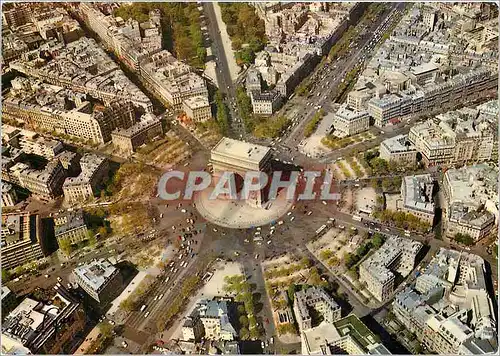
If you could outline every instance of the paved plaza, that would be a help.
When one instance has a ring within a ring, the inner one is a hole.
[[[245,201],[236,201],[220,199],[213,200],[209,199],[212,189],[206,189],[195,197],[196,207],[200,214],[207,220],[217,225],[229,228],[248,228],[265,225],[275,221],[287,213],[293,205],[293,201],[285,199],[285,192],[279,193],[276,200],[271,203],[266,203],[264,207],[256,207],[248,205]]]

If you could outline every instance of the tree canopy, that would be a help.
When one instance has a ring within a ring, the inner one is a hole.
[[[267,42],[265,34],[265,28],[264,21],[257,16],[255,8],[246,3],[238,2],[230,3],[219,3],[221,10],[222,19],[226,25],[228,34],[232,41],[232,48],[237,51],[235,55],[238,64],[252,64],[255,58],[255,53],[261,51]]]

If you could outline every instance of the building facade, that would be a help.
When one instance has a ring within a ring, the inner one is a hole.
[[[295,293],[295,296],[293,308],[295,315],[295,317],[301,331],[313,328],[312,321],[309,309],[312,308],[323,316],[325,322],[332,324],[341,317],[341,311],[340,307],[322,288],[312,287]]]
[[[2,206],[5,207],[9,207],[17,205],[18,197],[14,187],[10,184],[8,183],[2,182]]]
[[[152,139],[163,134],[163,129],[161,121],[156,117],[150,114],[146,114],[141,119],[141,121],[126,129],[117,129],[111,133],[113,145],[122,153],[128,156],[135,152],[139,146],[146,144]]]
[[[87,227],[84,220],[83,210],[74,210],[58,214],[53,217],[54,221],[55,231],[55,236],[60,246],[63,243],[68,243],[72,245],[76,244],[89,238]]]
[[[196,96],[183,100],[183,109],[186,114],[189,118],[195,122],[204,122],[212,118],[211,108],[208,99],[208,97],[204,96]]]
[[[435,205],[433,200],[433,196],[435,184],[434,180],[430,174],[423,174],[425,175],[411,176],[407,176],[402,180],[401,193],[402,202],[401,209],[403,212],[410,213],[422,220],[427,222],[432,225],[433,223],[435,212]]]
[[[42,251],[41,242],[42,238],[41,225],[38,215],[30,215],[28,212],[23,214],[2,214],[1,248],[2,260],[2,268],[9,270],[33,261],[37,261],[45,256]]]
[[[335,134],[342,137],[349,136],[365,131],[369,129],[369,121],[370,119],[368,113],[364,111],[358,111],[351,107],[345,104],[344,104],[336,111],[334,119],[334,124]]]
[[[59,160],[55,159],[47,164],[43,170],[39,170],[28,168],[21,170],[18,175],[19,179],[19,185],[27,189],[40,199],[47,200],[53,199],[62,194],[62,187],[66,176],[66,172]]]
[[[65,198],[70,202],[82,201],[94,196],[97,192],[100,184],[107,178],[109,169],[109,164],[106,158],[98,156],[93,154],[87,153],[80,159],[81,173],[76,177],[67,178],[64,182],[63,189]]]
[[[380,145],[379,149],[380,155],[379,157],[389,162],[394,162],[399,164],[412,165],[417,164],[417,152],[416,148],[409,140],[407,135],[400,135],[384,140]]]
[[[282,97],[280,93],[274,90],[266,92],[259,92],[255,91],[251,92],[251,98],[253,110],[253,113],[259,115],[271,115],[275,113],[281,106],[283,101]]]

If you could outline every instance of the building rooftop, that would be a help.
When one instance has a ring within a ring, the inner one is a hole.
[[[351,335],[356,341],[366,349],[371,345],[379,343],[380,341],[379,337],[369,330],[367,326],[354,314],[351,314],[346,317],[334,322],[334,325],[341,337],[342,336]]]
[[[429,192],[432,194],[432,187],[434,181],[430,174],[422,174],[424,175],[412,176],[406,176],[403,180],[403,187],[402,191],[403,203],[405,208],[417,210],[429,214],[434,214],[435,205]],[[428,185],[431,185],[430,190]]]
[[[53,303],[47,304],[36,301],[30,298],[26,298],[11,312],[7,315],[5,320],[2,324],[2,352],[4,344],[12,345],[16,350],[22,350],[23,355],[28,350],[35,355],[55,330],[54,322],[61,326],[68,326],[66,319],[79,307],[79,303],[73,298],[69,294],[62,286],[59,285],[54,287],[57,291],[53,301],[57,298],[60,302],[57,306]]]
[[[337,119],[338,118],[347,121],[353,121],[362,117],[363,117],[367,116],[367,112],[363,111],[358,111],[344,103],[340,107],[337,111],[335,115]]]
[[[380,248],[362,262],[362,264],[370,275],[376,279],[381,283],[384,284],[395,277],[394,273],[389,269],[394,261],[404,252],[414,256],[416,256],[422,246],[421,242],[395,236],[390,236]]]
[[[1,246],[3,248],[13,244],[30,241],[32,243],[37,243],[36,230],[36,223],[37,215],[31,215],[27,212],[22,214],[6,214],[2,215]]]
[[[228,312],[228,303],[224,300],[202,300],[195,309],[194,312],[198,314],[200,318],[214,318],[220,320],[221,328],[224,331],[236,336],[236,331],[230,322]]]
[[[81,266],[75,268],[73,272],[77,275],[89,286],[94,290],[97,291],[108,282],[110,278],[114,275],[117,270],[109,261],[104,259],[100,259]]]
[[[467,166],[457,169],[448,169],[445,174],[445,179],[450,189],[449,203],[460,202],[466,204],[471,204],[475,206],[483,204],[488,200],[497,201],[498,168],[484,163],[471,166]]]
[[[410,71],[411,72],[416,75],[421,75],[430,72],[437,71],[439,68],[436,64],[432,63],[428,62],[430,63],[424,63],[417,66],[411,68]]]
[[[274,90],[270,90],[272,91],[260,92],[256,91],[252,91],[252,100],[254,101],[258,101],[271,102],[277,100],[281,95],[278,91]]]
[[[128,128],[118,128],[113,131],[111,135],[117,135],[125,137],[132,137],[156,125],[160,122],[159,118],[149,113],[142,116],[140,121]]]
[[[308,353],[315,354],[319,353],[322,354],[328,354],[321,349],[327,348],[329,344],[337,340],[341,337],[338,331],[330,323],[322,322],[321,324],[313,328],[306,330],[302,332],[302,336],[303,348],[305,347]]]
[[[234,159],[238,159],[257,164],[259,164],[272,150],[268,147],[236,140],[225,137],[223,137],[211,151],[212,155],[218,155],[223,156]]]
[[[6,286],[2,286],[1,291],[1,298],[2,300],[8,296],[8,295],[12,293],[12,291]]]
[[[185,99],[184,100],[184,104],[186,104],[189,108],[194,109],[202,108],[205,107],[209,107],[209,104],[208,97],[204,96],[196,96]]]
[[[65,179],[63,186],[64,187],[86,184],[90,183],[92,178],[96,172],[105,162],[107,158],[89,153],[85,153],[80,160],[81,172],[77,177],[70,177]]]
[[[63,213],[58,214],[54,216],[54,222],[55,238],[66,233],[69,231],[82,227],[86,227],[82,210],[74,210],[72,211],[67,211]]]
[[[398,135],[391,138],[385,139],[387,140],[382,141],[381,145],[383,145],[389,152],[393,153],[412,152],[416,152],[416,148],[408,139],[408,135]]]

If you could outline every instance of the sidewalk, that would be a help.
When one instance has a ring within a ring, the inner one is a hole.
[[[230,73],[231,79],[233,82],[238,78],[238,74],[240,69],[236,63],[235,57],[232,48],[232,43],[229,36],[227,32],[227,28],[222,18],[221,9],[217,1],[214,5],[214,10],[216,17],[218,27],[220,30],[220,34],[222,39],[223,47],[228,64],[228,68]]]

